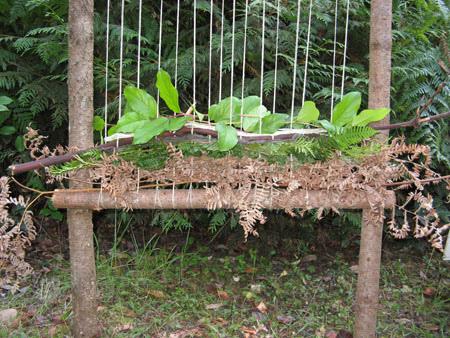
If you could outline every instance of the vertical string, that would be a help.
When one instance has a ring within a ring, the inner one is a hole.
[[[139,89],[140,85],[140,76],[141,56],[141,43],[142,23],[142,0],[139,0],[139,5],[138,24],[138,42],[137,61],[137,86]]]
[[[272,112],[276,114],[276,107],[277,87],[277,80],[278,64],[278,60],[279,40],[279,35],[280,15],[280,0],[277,0],[277,10],[276,27],[276,31],[275,52],[275,60],[274,79],[273,100],[273,107]]]
[[[121,0],[121,16],[120,37],[120,43],[119,70],[119,104],[118,111],[119,119],[121,118],[122,114],[122,92],[123,78],[122,80],[123,74],[123,50],[124,28],[124,14],[125,0]]]
[[[309,59],[309,52],[310,42],[311,28],[312,14],[313,0],[310,0],[309,11],[308,25],[307,40],[306,51],[305,62],[304,77],[303,88],[302,101],[302,105],[304,105],[306,94],[306,87],[307,75]]]
[[[231,74],[230,95],[231,99],[230,103],[229,122],[231,126],[232,124],[233,112],[234,108],[233,104],[234,80],[234,71],[235,43],[235,28],[236,6],[236,0],[233,0],[232,24],[232,36],[231,57]]]
[[[210,15],[209,46],[209,53],[208,84],[208,109],[211,105],[212,79],[212,47],[213,27],[214,7],[214,1],[212,0],[210,2]],[[208,123],[210,123],[210,119],[208,115]]]
[[[219,64],[220,62],[219,71],[220,69],[219,80],[219,101],[221,101],[222,97],[222,83],[223,79],[222,78],[223,76],[222,71],[223,67],[223,63],[224,37],[224,20],[225,4],[224,0],[222,0],[221,24],[221,30],[220,49],[220,59]]]
[[[194,4],[193,29],[193,114],[194,120],[195,122],[196,110],[196,46],[197,24],[197,0],[194,0]],[[194,126],[192,123],[191,129],[191,133],[192,135],[194,130]]]
[[[209,107],[211,107],[212,95],[212,39],[213,35],[214,13],[214,1],[212,0],[210,2],[210,20],[209,41],[209,60],[208,81],[208,110],[209,112]],[[211,126],[211,120],[209,114],[207,114],[207,117],[208,125]],[[208,135],[208,139],[210,143],[211,140],[211,135]]]
[[[108,88],[109,66],[109,37],[110,15],[110,0],[107,0],[107,8],[106,29],[106,51],[105,60],[106,58],[105,65],[105,97],[104,118],[105,123],[104,128],[104,135],[105,139],[108,135],[107,136],[108,114]]]
[[[242,101],[244,98],[245,79],[246,71],[246,63],[247,41],[247,37],[248,15],[248,0],[246,0],[245,3],[244,32],[243,51],[243,55],[242,76],[241,98]],[[245,106],[241,105],[240,123],[240,127],[241,131],[243,128],[243,118],[244,110],[243,112],[244,107]]]
[[[350,0],[347,0],[346,13],[345,33],[344,48],[342,75],[341,92],[341,98],[343,97],[344,93],[345,80],[346,66],[347,49],[348,43],[348,34],[349,14],[349,10]]]
[[[300,24],[301,4],[301,0],[298,0],[297,5],[297,12],[296,33],[295,46],[293,74],[293,79],[291,103],[290,125],[290,128],[294,127],[293,126],[294,111],[295,105],[296,86],[297,78],[297,63],[298,59],[299,41]]]
[[[265,56],[264,58],[265,50],[265,30],[266,4],[266,0],[262,0],[262,25],[261,46],[261,66],[260,77],[261,75],[260,84],[260,94],[261,106],[263,103],[263,97],[264,89],[263,91],[264,75],[264,62]]]
[[[335,85],[336,65],[336,61],[337,41],[337,33],[338,13],[338,0],[336,0],[335,3],[335,9],[334,30],[334,35],[333,52],[333,56],[332,77],[331,98],[331,103],[330,112],[331,120],[333,120],[334,101]]]
[[[196,33],[197,27],[197,23],[196,25],[197,19],[197,0],[194,0],[193,6],[194,5],[193,26],[193,103],[195,108],[196,100],[196,39],[197,31]]]
[[[161,0],[160,3],[160,13],[159,32],[159,37],[158,56],[158,72],[160,71],[161,67],[161,62],[162,42],[162,33],[163,25],[162,27],[163,19],[163,0]],[[157,117],[159,117],[160,97],[160,93],[158,88],[157,93]]]
[[[176,24],[176,36],[175,55],[175,65],[174,84],[174,85],[177,90],[178,74],[178,64],[179,44],[179,31],[180,25],[179,27],[180,21],[180,0],[177,0],[177,5]]]

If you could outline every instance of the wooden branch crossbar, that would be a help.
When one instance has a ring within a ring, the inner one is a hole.
[[[103,209],[121,209],[125,205],[131,209],[207,209],[210,197],[205,189],[148,189],[137,192],[129,192],[125,197],[118,200],[108,193],[104,192],[90,191],[84,191],[80,192],[67,189],[55,190],[52,199],[53,205],[57,208],[102,210]],[[298,190],[291,193],[291,200],[295,201],[296,207],[301,209],[312,208],[362,209],[370,208],[369,197],[367,192],[361,191],[352,191],[351,195],[348,191],[307,190]],[[395,192],[386,190],[383,199],[385,209],[393,209],[395,205]],[[284,209],[284,206],[277,203],[275,199],[268,199],[264,201],[262,206],[266,209]],[[233,209],[237,208],[237,198],[231,197],[223,201],[221,209]]]
[[[8,169],[11,175],[15,175],[67,162],[88,151],[95,150],[108,151],[112,151],[126,145],[132,144],[132,136],[126,136],[92,148],[37,160],[21,164],[10,165]],[[317,129],[288,129],[282,130],[272,135],[264,135],[238,132],[239,139],[239,143],[243,144],[288,141],[294,141],[301,137],[314,137],[324,133],[323,129],[315,128]],[[205,126],[198,123],[193,123],[189,126],[187,126],[174,133],[170,132],[165,133],[159,137],[168,141],[178,141],[186,139],[197,140],[201,139],[203,142],[205,137],[217,137],[217,132],[210,126]],[[421,124],[439,120],[450,117],[450,112],[446,112],[441,114],[424,118],[416,118],[409,121],[393,124],[381,126],[373,126],[377,130],[388,130],[409,127],[416,127]]]

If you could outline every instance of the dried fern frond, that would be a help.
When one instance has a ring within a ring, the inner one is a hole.
[[[31,211],[27,210],[27,201],[22,195],[15,198],[10,196],[9,178],[1,176],[0,181],[0,269],[3,273],[0,276],[0,286],[10,284],[17,285],[18,281],[27,276],[32,272],[31,266],[24,260],[25,256],[25,249],[30,246],[36,235],[36,230],[34,226]]]

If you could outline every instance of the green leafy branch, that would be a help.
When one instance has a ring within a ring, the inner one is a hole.
[[[320,112],[313,101],[306,101],[293,121],[288,114],[273,114],[262,104],[262,100],[257,96],[249,96],[242,99],[235,97],[228,97],[213,105],[208,110],[209,123],[214,126],[217,136],[217,146],[220,151],[228,151],[238,144],[238,128],[244,132],[262,135],[272,135],[288,124],[300,129],[306,125],[321,127],[326,130],[330,138],[334,139],[339,148],[343,150],[375,135],[378,131],[366,126],[370,123],[381,120],[391,111],[386,108],[364,110],[358,113],[361,103],[361,94],[357,92],[351,92],[344,96],[334,109],[331,121],[325,120],[319,120]],[[116,125],[109,129],[108,135],[120,133],[133,133],[133,144],[143,144],[166,132],[176,132],[185,126],[188,121],[193,119],[195,115],[187,114],[181,114],[178,92],[172,83],[169,74],[161,69],[157,74],[156,86],[167,107],[174,113],[173,117],[159,116],[157,101],[149,94],[145,90],[130,86],[126,87],[124,93],[126,100],[125,112]],[[94,130],[101,131],[104,127],[104,121],[97,117],[94,121]],[[194,109],[194,113],[202,120],[205,116]]]

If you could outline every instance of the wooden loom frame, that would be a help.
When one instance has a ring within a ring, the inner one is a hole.
[[[69,240],[70,248],[74,320],[73,321],[73,334],[77,337],[94,337],[100,333],[96,315],[97,307],[97,296],[92,224],[92,211],[87,209],[102,209],[119,207],[111,196],[94,192],[79,192],[67,190],[56,190],[53,198],[54,206],[68,209]],[[357,338],[376,337],[376,319],[378,304],[380,267],[383,224],[373,224],[369,215],[371,211],[366,195],[362,192],[358,198],[351,200],[338,192],[331,194],[325,190],[313,192],[298,191],[292,195],[300,207],[331,207],[363,210],[363,218],[360,247],[354,333]],[[92,114],[93,110],[93,26],[94,0],[69,0],[69,72],[68,76],[69,98],[69,145],[84,150],[93,146]],[[392,0],[371,0],[371,9],[369,96],[369,108],[390,107],[390,84],[392,35],[391,31],[392,17]],[[134,208],[143,208],[172,209],[174,200],[177,208],[188,209],[207,208],[207,202],[205,190],[195,189],[191,192],[184,190],[176,190],[174,199],[171,190],[166,191],[144,190],[130,194],[127,203]],[[395,204],[394,192],[386,192],[384,208],[393,208]],[[90,188],[85,183],[73,182],[70,187],[77,189]],[[268,208],[282,208],[278,205],[267,205]],[[86,173],[80,172],[78,178],[83,178]],[[381,122],[389,124],[389,118]],[[308,193],[308,204],[304,195]]]

